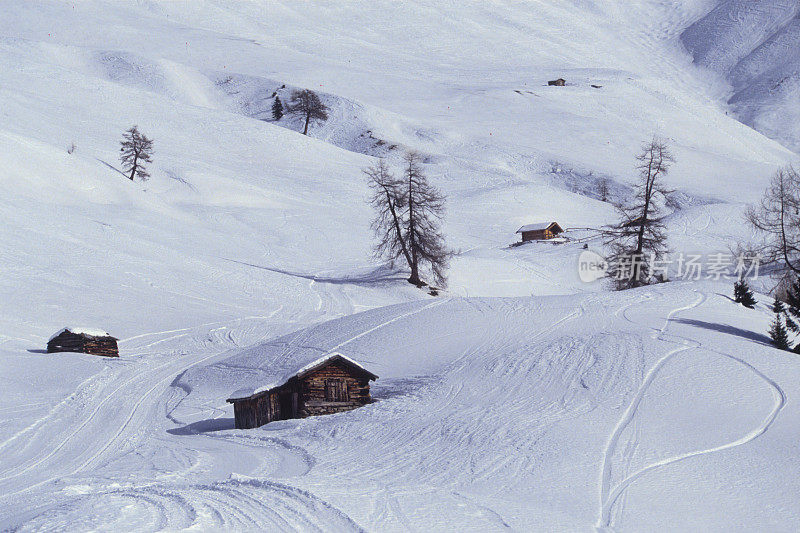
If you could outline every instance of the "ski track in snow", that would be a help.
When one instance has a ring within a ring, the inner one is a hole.
[[[181,362],[169,362],[145,373],[149,378],[151,373],[155,375],[156,382],[135,403],[119,429],[115,434],[105,441],[98,443],[92,439],[91,443],[96,449],[90,457],[66,473],[51,477],[21,489],[4,494],[8,496],[13,496],[67,475],[71,475],[79,472],[92,462],[112,445],[127,428],[139,408],[151,395],[157,388],[174,379],[175,369],[179,368],[183,371],[219,355],[214,353],[183,367]],[[90,423],[104,416],[109,417],[110,413],[102,411],[105,405],[120,397],[120,393],[133,383],[150,382],[152,378],[143,380],[141,374],[137,374],[118,386],[107,396],[102,399],[73,432],[61,440],[57,446],[48,453],[22,468],[0,478],[0,482],[9,480],[20,476],[52,458],[64,447],[68,445]],[[183,359],[191,359],[187,357]]]
[[[777,383],[749,363],[738,357],[715,350],[707,350],[700,342],[685,338],[666,334],[667,329],[676,316],[682,312],[699,307],[708,299],[704,293],[699,293],[695,302],[671,310],[662,328],[655,330],[654,338],[668,342],[682,345],[670,351],[660,359],[650,368],[628,407],[609,438],[604,454],[600,482],[600,505],[599,518],[595,527],[599,530],[613,530],[611,513],[628,487],[643,476],[651,472],[690,458],[714,453],[746,444],[764,434],[773,423],[786,402],[786,394]],[[661,369],[676,356],[691,349],[703,349],[728,358],[742,365],[762,380],[772,389],[775,400],[774,407],[759,426],[737,440],[711,448],[687,452],[655,462],[625,477],[610,489],[613,461],[613,456],[617,449],[620,436],[635,418],[638,408]],[[638,323],[628,318],[624,311],[639,302],[634,302],[621,310],[623,316],[631,322]]]
[[[770,172],[794,156],[728,116],[716,93],[677,46],[682,31],[714,4],[797,7],[791,0],[734,0],[609,2],[547,0],[488,9],[479,1],[446,7],[427,2],[382,6],[367,2],[297,7],[290,1],[261,3],[199,1],[189,10],[170,2],[105,2],[101,7],[53,1],[8,0],[0,20],[0,105],[0,176],[9,183],[0,216],[5,246],[0,250],[3,359],[36,381],[10,380],[0,453],[0,528],[95,530],[487,530],[584,527],[613,528],[637,480],[670,464],[749,443],[769,430],[787,400],[780,386],[748,361],[672,333],[676,316],[704,304],[706,295],[668,312],[652,353],[642,347],[650,328],[627,311],[641,304],[643,320],[663,311],[654,298],[682,294],[679,283],[621,297],[575,281],[575,262],[589,236],[562,246],[507,247],[515,229],[540,217],[587,229],[613,222],[613,209],[593,190],[604,176],[619,193],[630,191],[635,150],[654,133],[667,139],[679,157],[667,181],[688,204],[669,217],[670,236],[686,245],[676,251],[715,252],[739,227],[742,205],[756,199]],[[688,350],[724,355],[770,386],[776,401],[763,422],[739,439],[642,465],[635,462],[648,426],[643,411],[659,377]],[[371,242],[366,184],[359,172],[377,155],[397,166],[406,147],[422,152],[427,174],[449,199],[444,231],[454,248],[468,250],[452,257],[451,292],[492,298],[429,298],[383,267],[364,265]],[[381,368],[375,402],[355,412],[277,424],[247,432],[233,430],[226,386],[296,362],[309,353],[348,350]],[[120,360],[54,359],[34,351],[54,323],[81,316],[125,333]],[[129,120],[158,140],[150,182],[122,181],[109,161]],[[273,91],[285,101],[293,88],[317,89],[330,108],[329,119],[302,136],[297,119],[267,120]],[[242,355],[242,347],[262,347],[269,358],[250,366],[231,364],[211,380],[181,381],[181,377]],[[763,479],[755,479],[757,504],[788,507]],[[773,16],[758,7],[727,30]],[[49,366],[76,374],[63,385]],[[547,78],[567,77],[566,87],[547,88]],[[372,309],[378,313],[331,323],[324,322]],[[770,50],[750,51],[746,67]]]
[[[104,505],[115,503],[140,510],[141,517],[150,517],[145,529],[177,529],[201,525],[205,528],[240,528],[247,523],[268,529],[318,528],[321,520],[336,520],[342,530],[360,530],[360,525],[330,502],[314,494],[313,483],[302,490],[267,481],[232,480],[201,484],[165,482],[112,489],[99,484],[82,496],[69,496],[57,508],[47,503],[24,526],[35,529],[37,523],[47,524],[58,508],[70,505],[99,514]],[[538,362],[515,352],[519,336],[511,327],[518,312],[540,312],[515,302],[487,305],[487,300],[450,298],[434,301],[390,316],[347,337],[332,349],[339,349],[404,320],[414,320],[418,313],[458,302],[499,324],[477,343],[464,346],[464,352],[450,362],[437,389],[422,388],[426,403],[417,407],[431,413],[459,413],[459,418],[469,422],[460,431],[476,431],[486,413],[481,406],[465,404],[464,394],[470,394],[474,377],[484,372],[480,364],[501,369],[510,389],[496,399],[506,406],[506,416],[523,418],[516,410],[532,411],[539,429],[592,408],[582,400],[570,397],[573,386],[564,387],[562,399],[534,405],[513,400],[519,391],[516,377],[524,377]],[[34,473],[30,483],[4,495],[5,502],[61,478],[93,474],[113,449],[118,454],[132,448],[124,442],[148,426],[147,414],[165,403],[163,391],[177,374],[221,355],[216,352],[196,360],[187,354],[131,376],[106,396],[83,422],[50,453],[5,471],[1,483],[35,472],[41,465],[58,464],[57,472],[42,479]],[[662,328],[653,328],[655,340],[682,344],[662,357],[644,375],[640,385],[609,440],[605,449],[600,482],[601,516],[597,529],[612,528],[612,512],[621,513],[627,488],[649,472],[692,457],[717,452],[747,443],[766,432],[782,407],[786,396],[776,383],[742,359],[722,353],[747,368],[773,387],[780,400],[763,424],[735,442],[670,457],[625,475],[615,486],[611,486],[614,455],[627,428],[634,432],[622,455],[628,465],[635,449],[638,429],[637,409],[665,364],[687,349],[702,349],[701,343],[669,334],[669,327],[680,313],[701,306],[707,299],[701,292],[693,303],[670,310]],[[279,462],[268,471],[262,466],[252,471],[252,475],[267,476],[283,475],[293,477],[300,487],[316,461],[312,452],[282,439],[260,434],[236,435],[192,432],[195,438],[236,447],[238,456],[272,454]],[[549,344],[559,329],[587,315],[587,306],[599,304],[600,296],[591,296],[527,337],[525,345],[552,355],[551,363],[564,358],[563,377],[583,375],[586,363],[568,348]],[[380,471],[372,471],[369,476],[383,478],[403,468],[409,452],[417,456],[435,455],[443,464],[456,463],[460,459],[435,445],[436,426],[402,440],[375,441],[373,449],[387,449]],[[409,516],[402,501],[413,494],[398,486],[387,486],[373,497],[373,510],[367,521],[371,530],[394,524],[405,530],[415,530],[418,518]],[[114,430],[92,441],[75,457],[58,457],[83,435],[93,421],[110,417],[130,388],[137,389],[146,387]],[[532,457],[522,462],[517,455],[489,460],[471,473],[472,484],[497,479],[531,468]],[[466,494],[457,495],[464,512],[475,513],[498,529],[511,528],[501,509],[473,502]],[[627,313],[635,306],[654,301],[648,292],[617,308],[612,316],[642,326]],[[337,463],[358,465],[358,448],[337,450]],[[279,360],[290,357],[294,348],[303,348],[306,335],[296,335],[281,350]],[[418,489],[435,491],[447,480],[435,473]],[[179,477],[205,467],[194,461],[186,471],[170,474]],[[401,450],[410,450],[392,460],[388,449]],[[599,383],[612,379],[613,368],[608,368]],[[338,472],[343,476],[358,475],[356,466],[351,472]],[[216,325],[207,331],[225,331],[226,327]],[[396,416],[390,410],[382,415]],[[461,434],[450,437],[466,438]]]
[[[398,321],[412,316],[434,307],[448,303],[453,300],[451,298],[437,301],[401,315],[392,318],[358,334],[340,343],[327,351],[334,352],[356,340],[376,331],[381,328]]]

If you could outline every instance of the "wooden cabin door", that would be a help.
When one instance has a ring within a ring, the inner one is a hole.
[[[297,417],[297,393],[283,392],[279,396],[279,405],[280,415],[279,419],[283,420]]]
[[[343,379],[325,379],[325,400],[331,402],[343,402],[348,401],[348,397],[346,384]]]

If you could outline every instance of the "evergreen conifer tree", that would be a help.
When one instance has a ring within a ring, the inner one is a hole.
[[[284,113],[282,102],[278,96],[276,96],[272,106],[272,115],[274,120],[277,121],[283,117]]]
[[[773,344],[777,348],[783,350],[791,350],[791,345],[788,337],[788,333],[784,321],[785,310],[782,302],[776,297],[773,303],[772,310],[775,316],[770,328],[769,334]]]
[[[744,278],[742,278],[734,284],[734,301],[748,308],[753,309],[757,303],[749,286]]]
[[[741,303],[742,301],[742,288],[741,281],[738,281],[734,283],[734,302],[737,303]]]
[[[800,321],[800,278],[796,278],[788,289],[786,294],[787,308],[786,324],[789,330],[795,333],[800,333],[800,327],[797,322]]]

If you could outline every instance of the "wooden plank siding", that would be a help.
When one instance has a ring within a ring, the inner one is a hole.
[[[240,429],[256,428],[272,421],[337,413],[355,409],[371,402],[370,389],[370,380],[378,377],[341,360],[332,360],[321,366],[294,376],[282,385],[246,398],[230,399],[234,406],[235,428]]]
[[[554,233],[548,229],[542,230],[522,232],[522,241],[541,240],[547,240],[551,239],[555,237]]]
[[[549,240],[554,238],[564,231],[557,223],[553,223],[543,229],[537,229],[526,231],[520,231],[522,242],[537,240]]]
[[[301,389],[302,406],[299,414],[304,417],[325,414],[330,414],[354,409],[371,401],[369,390],[369,379],[355,375],[351,369],[338,362],[336,362],[318,369],[303,377]],[[329,394],[332,387],[325,382],[339,380],[345,385],[341,388],[344,393],[343,398],[331,398]]]
[[[258,427],[272,421],[281,419],[279,406],[278,393],[274,392],[245,401],[234,402],[235,428],[249,428]]]
[[[48,353],[61,352],[77,352],[110,357],[119,357],[117,341],[112,337],[99,337],[83,335],[66,331],[48,341],[47,348]]]

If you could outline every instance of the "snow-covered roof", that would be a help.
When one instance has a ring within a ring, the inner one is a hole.
[[[65,332],[68,332],[79,335],[83,335],[95,337],[112,337],[109,333],[102,329],[85,327],[75,326],[68,326],[59,330],[48,339],[48,342]]]
[[[293,374],[296,376],[301,377],[312,370],[325,364],[331,360],[336,359],[344,360],[353,366],[367,373],[374,375],[370,372],[362,365],[356,361],[338,352],[333,352],[322,357],[306,365]]]
[[[545,222],[539,223],[529,224],[521,227],[517,232],[517,233],[533,231],[541,231],[545,230],[549,228],[553,225],[557,225],[557,222]]]
[[[288,373],[281,379],[256,388],[252,387],[247,387],[239,389],[232,394],[227,401],[246,399],[272,390],[281,386],[294,377],[301,377],[333,360],[341,360],[371,376],[371,379],[377,379],[378,376],[369,371],[362,365],[356,361],[338,352],[333,352],[319,358],[309,363],[298,370],[294,370]]]

